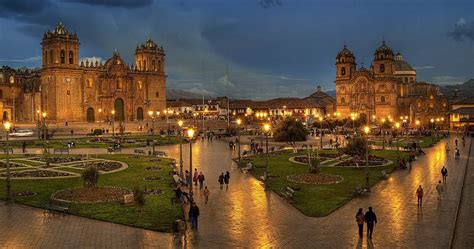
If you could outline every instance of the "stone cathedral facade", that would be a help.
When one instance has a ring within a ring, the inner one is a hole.
[[[165,58],[164,50],[150,39],[136,47],[134,65],[127,64],[120,56],[118,52],[114,51],[111,57],[104,63],[96,61],[80,61],[79,57],[80,49],[79,39],[76,33],[69,32],[63,24],[59,23],[53,30],[45,33],[42,40],[42,67],[36,70],[28,69],[21,69],[15,70],[4,66],[0,72],[0,90],[7,94],[0,94],[0,106],[4,119],[19,121],[33,121],[37,119],[37,111],[46,112],[48,120],[59,122],[95,122],[101,120],[111,120],[113,110],[115,121],[137,121],[146,118],[145,114],[149,111],[161,111],[166,108],[166,91]]]
[[[376,49],[372,63],[368,69],[363,66],[357,68],[356,59],[353,53],[344,45],[343,49],[336,55],[336,107],[342,118],[346,118],[350,117],[351,113],[364,114],[369,119],[393,118],[398,121],[400,116],[408,117],[408,122],[413,123],[417,120],[427,125],[430,119],[445,117],[449,109],[449,104],[448,100],[439,90],[438,86],[429,83],[417,81],[416,75],[416,71],[410,64],[405,61],[400,53],[394,54],[391,48],[383,41],[381,45]]]

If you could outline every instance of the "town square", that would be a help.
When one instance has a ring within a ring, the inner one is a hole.
[[[474,21],[470,12],[474,4],[468,1],[404,1],[388,4],[380,2],[255,0],[243,1],[164,1],[152,0],[118,1],[46,0],[38,1],[0,1],[0,112],[2,116],[0,134],[0,248],[419,248],[474,248],[474,157],[472,143],[474,136],[474,78],[472,67]]]

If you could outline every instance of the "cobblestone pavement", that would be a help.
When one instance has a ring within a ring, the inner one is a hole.
[[[189,235],[186,247],[213,248],[217,247],[264,248],[393,248],[448,248],[453,226],[469,147],[461,148],[462,159],[455,161],[452,150],[447,156],[443,142],[425,150],[427,154],[415,162],[412,170],[397,171],[391,175],[389,180],[378,183],[372,190],[369,196],[354,199],[327,217],[319,218],[306,217],[274,193],[264,191],[261,183],[248,174],[241,173],[231,161],[236,153],[229,151],[225,143],[217,141],[209,142],[197,141],[193,146],[193,166],[204,173],[211,192],[209,203],[205,205],[200,190],[195,189],[197,203],[201,210],[199,229]],[[19,247],[35,247],[39,245],[52,248],[56,245],[74,247],[108,247],[112,248],[131,247],[179,247],[168,235],[75,217],[67,217],[54,218],[47,222],[43,221],[42,212],[26,207],[7,208],[0,204],[0,222],[8,225],[0,227],[0,243],[21,243]],[[379,222],[376,226],[373,241],[359,240],[354,217],[357,209],[361,206],[365,210],[368,206],[372,206],[377,215]],[[444,163],[450,173],[446,185],[447,191],[442,201],[438,202],[435,187],[437,181],[441,179],[440,170]],[[217,180],[218,174],[229,170],[231,177],[229,190],[220,190]],[[424,187],[425,196],[422,210],[417,208],[415,190],[420,184]],[[175,158],[179,157],[178,145],[158,148]],[[184,166],[188,169],[189,145],[183,145]],[[94,151],[80,150],[81,153],[94,153]],[[448,140],[454,149],[453,137]],[[20,236],[27,231],[26,235],[26,239]],[[472,205],[469,212],[472,217]],[[12,232],[6,231],[7,226]],[[470,237],[465,239],[474,240]]]

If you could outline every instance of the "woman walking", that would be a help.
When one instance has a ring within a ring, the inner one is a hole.
[[[223,189],[224,179],[224,173],[223,173],[219,176],[218,181],[220,185],[220,189],[222,190]]]
[[[356,214],[356,220],[358,227],[359,234],[359,238],[363,238],[363,227],[365,220],[365,215],[362,208],[359,208],[358,212]]]
[[[209,197],[210,193],[210,192],[207,186],[205,186],[204,190],[205,204],[209,203],[208,202]]]
[[[194,185],[197,185],[198,180],[199,176],[199,174],[197,170],[197,168],[195,168],[193,179],[194,183]]]
[[[227,170],[224,176],[224,182],[226,186],[226,190],[228,189],[230,177],[230,174]]]

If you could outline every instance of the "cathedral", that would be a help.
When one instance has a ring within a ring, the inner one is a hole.
[[[349,118],[352,114],[365,115],[369,120],[378,121],[385,119],[399,120],[398,117],[412,124],[417,123],[428,124],[432,119],[447,120],[446,114],[449,109],[448,99],[440,92],[438,86],[429,83],[417,81],[415,69],[404,60],[401,53],[394,54],[391,48],[384,42],[375,50],[373,61],[369,68],[362,66],[357,68],[356,59],[353,53],[344,45],[343,49],[336,55],[336,109],[342,118]]]
[[[76,33],[69,32],[63,24],[59,23],[53,30],[45,33],[42,40],[42,67],[38,69],[13,69],[5,66],[0,69],[0,110],[4,120],[11,120],[17,122],[32,122],[40,118],[39,114],[45,112],[47,120],[58,122],[93,122],[113,119],[117,121],[136,121],[144,119],[144,113],[151,111],[160,111],[166,108],[166,77],[164,69],[165,55],[163,49],[150,39],[136,47],[134,65],[127,64],[116,50],[105,63],[97,61],[80,61],[79,56],[80,43]]]

